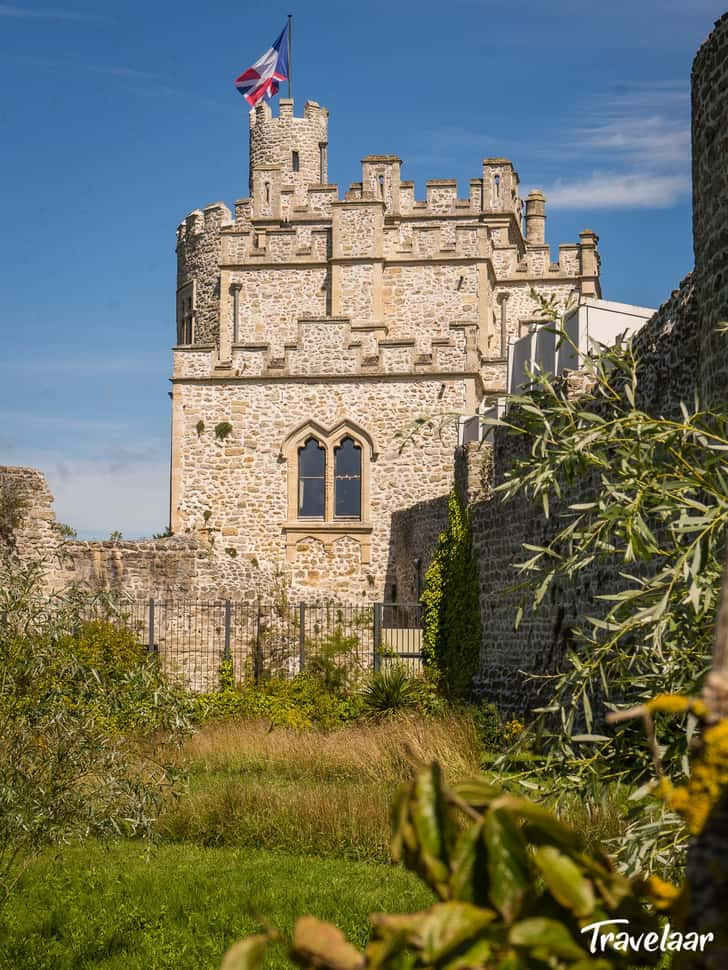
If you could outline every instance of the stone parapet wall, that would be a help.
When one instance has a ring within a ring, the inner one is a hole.
[[[292,102],[282,98],[278,118],[264,102],[250,114],[250,198],[236,201],[234,221],[221,203],[191,213],[178,228],[178,284],[194,301],[194,344],[214,344],[209,370],[230,360],[232,345],[269,344],[274,360],[296,341],[301,316],[346,317],[355,325],[386,325],[388,340],[416,339],[417,346],[406,365],[415,376],[419,356],[430,354],[432,342],[448,336],[451,325],[462,322],[477,327],[476,345],[488,369],[488,391],[505,388],[505,338],[518,338],[523,322],[533,319],[539,309],[530,292],[534,286],[564,305],[576,294],[594,291],[595,275],[584,249],[593,250],[594,237],[560,247],[558,262],[552,262],[544,240],[545,200],[537,243],[523,237],[517,172],[506,158],[485,159],[480,177],[471,181],[468,199],[458,199],[456,179],[427,180],[425,200],[415,201],[413,183],[401,181],[401,159],[390,155],[370,155],[362,159],[362,177],[340,201],[338,187],[326,184],[328,111],[308,101],[302,117],[295,117]],[[502,321],[497,299],[505,291],[514,293]],[[395,363],[385,365],[386,371],[400,373],[400,353]],[[295,373],[312,372],[307,361]]]

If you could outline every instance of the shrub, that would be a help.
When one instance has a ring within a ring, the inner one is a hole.
[[[502,736],[502,720],[497,705],[491,702],[484,701],[473,709],[473,715],[482,743],[487,751],[495,751],[501,746]]]
[[[117,626],[107,620],[91,620],[83,623],[62,641],[62,647],[76,657],[80,663],[94,669],[104,677],[125,674],[139,666],[145,659],[144,649],[130,630]]]
[[[306,672],[321,683],[325,690],[337,692],[344,691],[358,675],[356,652],[360,644],[357,635],[345,635],[341,627],[336,627],[331,633],[316,642],[315,651],[309,643],[306,658]]]
[[[392,664],[379,671],[372,673],[364,683],[361,693],[365,711],[372,714],[389,714],[417,706],[418,696],[417,683],[400,664]]]
[[[83,624],[82,611],[89,604],[77,596],[46,597],[40,592],[41,566],[6,563],[0,583],[0,611],[6,615],[0,629],[0,895],[1,906],[25,867],[43,846],[76,836],[125,832],[147,834],[172,776],[164,765],[148,757],[149,743],[163,729],[168,740],[178,736],[186,727],[184,698],[164,681],[155,664],[133,662],[128,654],[117,665],[109,653],[110,643],[121,642],[131,649],[130,641],[104,624]],[[77,642],[73,631],[83,631]]]
[[[236,688],[230,685],[218,692],[198,695],[194,698],[194,718],[199,723],[228,718],[268,719],[273,727],[286,727],[303,730],[313,727],[329,729],[356,719],[363,712],[362,700],[355,694],[347,694],[328,689],[319,677],[310,673],[302,673],[291,679],[274,679],[258,685],[246,685]]]

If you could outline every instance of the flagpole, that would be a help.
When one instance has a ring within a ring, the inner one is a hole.
[[[288,16],[288,98],[293,99],[292,66],[292,16],[290,13]]]

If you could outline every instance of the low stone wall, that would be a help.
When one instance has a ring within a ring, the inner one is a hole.
[[[33,469],[0,466],[0,492],[9,516],[12,509],[17,509],[17,524],[7,530],[0,526],[0,545],[14,553],[20,561],[42,563],[45,585],[50,591],[75,586],[89,590],[108,590],[122,593],[132,598],[188,596],[192,595],[202,599],[232,599],[243,602],[274,594],[276,581],[270,570],[247,559],[234,557],[193,537],[177,536],[155,540],[91,542],[65,539],[60,530],[52,507],[53,497],[41,472]]]

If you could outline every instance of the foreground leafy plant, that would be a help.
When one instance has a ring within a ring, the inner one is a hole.
[[[588,855],[579,849],[579,837],[540,806],[524,798],[498,791],[479,779],[446,788],[435,763],[402,787],[393,806],[392,856],[419,874],[439,899],[430,909],[406,915],[372,914],[372,939],[363,954],[348,944],[336,927],[305,916],[296,926],[289,955],[301,966],[344,970],[399,967],[488,968],[592,968],[598,970],[628,965],[636,955],[609,948],[593,960],[587,946],[592,924],[607,920],[628,919],[631,936],[657,934],[658,920],[654,909],[671,904],[676,891],[660,881],[630,880],[615,871],[612,862],[601,853]],[[259,966],[268,936],[263,933],[238,945],[229,954],[224,967],[230,970]],[[646,950],[639,955],[643,963],[656,963],[657,955]]]

